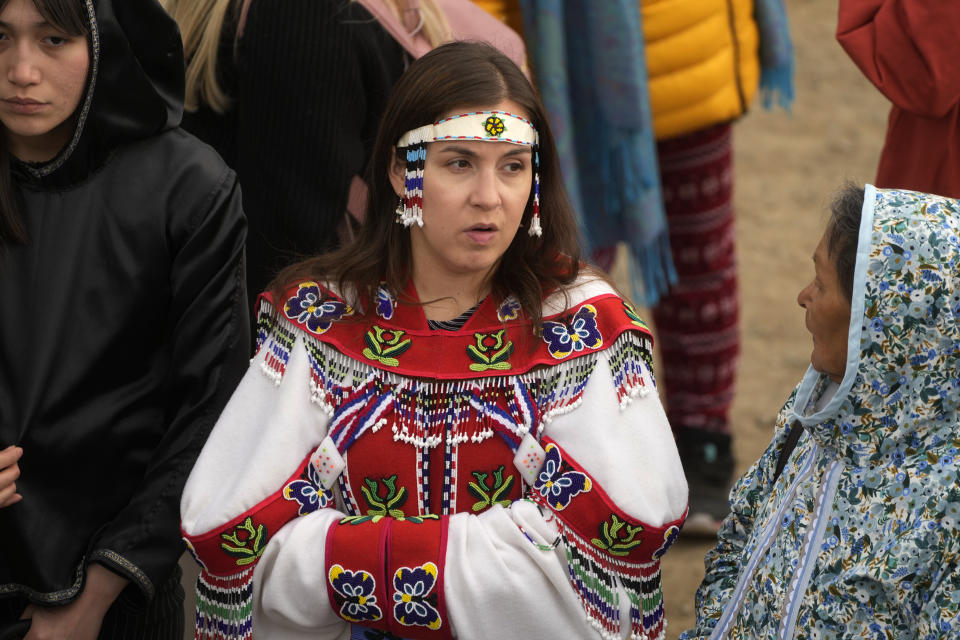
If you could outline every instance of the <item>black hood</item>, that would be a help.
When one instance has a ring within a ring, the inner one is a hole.
[[[20,164],[18,173],[29,181],[49,186],[65,186],[82,180],[105,162],[112,151],[122,144],[145,138],[178,126],[183,112],[184,66],[181,38],[175,21],[166,13],[157,0],[84,0],[90,20],[90,67],[86,92],[77,110],[77,124],[71,141],[52,161],[39,164]]]

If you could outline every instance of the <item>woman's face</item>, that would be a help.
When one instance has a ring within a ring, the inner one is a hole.
[[[529,199],[532,182],[532,153],[530,147],[503,142],[467,141],[442,141],[428,144],[423,179],[423,227],[411,226],[411,244],[415,274],[420,277],[451,279],[466,275],[476,277],[480,283],[490,274],[515,237]],[[527,117],[516,103],[508,100],[496,105],[462,110],[441,115],[445,117],[473,110],[500,110]],[[391,174],[391,182],[398,193],[403,193],[403,169],[398,162]]]
[[[0,120],[5,128],[10,151],[21,160],[35,162],[50,160],[64,147],[72,134],[74,113],[84,93],[90,59],[86,37],[71,36],[45,21],[31,0],[9,0],[0,13]]]
[[[816,249],[813,257],[815,273],[814,279],[798,294],[798,304],[806,310],[805,324],[812,336],[813,344],[811,363],[814,369],[828,376],[838,384],[842,379],[846,368],[847,345],[850,317],[850,302],[843,292],[834,261],[828,255],[828,240],[825,232]]]

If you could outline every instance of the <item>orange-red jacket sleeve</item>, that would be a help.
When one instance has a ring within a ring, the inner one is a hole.
[[[896,0],[840,0],[837,33],[839,43],[870,81],[896,106],[921,116],[942,117],[960,100],[960,3],[948,1]]]

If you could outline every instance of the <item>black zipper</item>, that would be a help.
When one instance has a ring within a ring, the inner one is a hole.
[[[741,108],[740,115],[746,112],[747,106],[744,94],[741,75],[740,71],[741,59],[740,45],[738,40],[736,26],[736,20],[733,5],[733,0],[726,0],[727,12],[733,50],[734,67],[733,70],[734,79]]]

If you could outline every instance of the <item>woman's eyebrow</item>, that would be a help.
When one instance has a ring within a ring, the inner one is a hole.
[[[469,157],[477,157],[478,153],[466,147],[454,145],[448,145],[438,150],[442,153],[455,153],[468,156]],[[529,154],[531,151],[530,147],[522,146],[507,152],[503,154],[503,156],[524,155]]]
[[[49,22],[45,20],[42,20],[25,26],[30,29],[38,29],[50,26]],[[0,21],[0,28],[10,29],[14,26],[1,20]]]
[[[455,153],[465,155],[472,157],[476,157],[478,154],[470,149],[465,147],[453,145],[449,145],[440,149],[440,152],[449,153]]]

